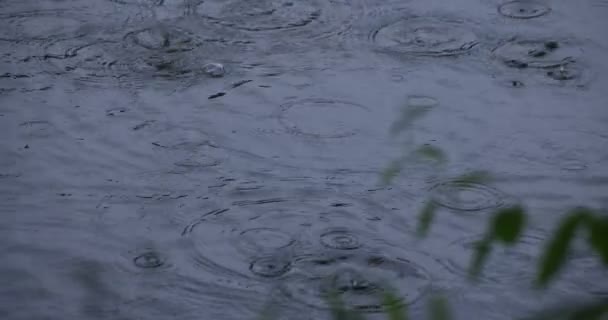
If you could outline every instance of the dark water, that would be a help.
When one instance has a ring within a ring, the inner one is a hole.
[[[608,207],[608,151],[607,70],[607,1],[493,1],[267,0],[249,1],[227,0],[1,0],[0,5],[0,247],[0,317],[6,319],[253,319],[270,301],[285,319],[326,319],[323,295],[336,287],[349,306],[372,313],[381,311],[379,296],[390,284],[418,318],[424,316],[426,299],[438,291],[448,296],[458,319],[510,319],[552,303],[608,294],[606,274],[584,245],[574,251],[568,270],[545,295],[529,289],[538,252],[560,213],[569,207],[582,204],[602,208]],[[522,201],[532,212],[532,225],[519,247],[496,251],[477,287],[463,280],[474,243],[480,237],[490,210]],[[391,187],[380,187],[378,173],[406,149],[428,142],[442,148],[450,156],[446,169],[411,160]],[[416,215],[428,195],[441,206],[440,218],[426,241],[415,240]],[[426,106],[431,112],[403,132],[403,139],[390,138],[389,131],[404,106]],[[494,185],[462,183],[453,177],[480,168],[497,174]]]

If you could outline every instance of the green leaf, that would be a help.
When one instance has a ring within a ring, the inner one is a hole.
[[[331,290],[327,296],[326,295],[326,300],[330,308],[333,320],[364,320],[364,317],[360,314],[348,309],[345,305],[340,296],[337,290]]]
[[[429,311],[431,320],[451,320],[450,311],[447,302],[444,298],[440,297],[435,297],[430,301],[429,306]]]
[[[572,320],[578,320],[582,319],[589,320],[595,320],[606,319],[601,317],[608,314],[608,301],[605,300],[598,303],[587,305],[583,307],[579,308],[573,312],[569,319]]]
[[[420,147],[415,150],[415,154],[422,157],[441,163],[445,163],[447,160],[447,156],[443,150],[435,146],[429,145],[428,144]]]
[[[537,287],[545,287],[561,269],[565,263],[570,244],[580,224],[590,217],[588,209],[574,209],[569,215],[562,219],[558,228],[553,234],[552,237],[541,256],[536,283]]]
[[[608,299],[601,299],[584,303],[578,302],[573,302],[570,300],[559,303],[554,307],[546,308],[530,316],[522,318],[526,320],[539,320],[558,319],[581,320],[599,320],[604,315],[608,315]]]
[[[422,117],[431,109],[429,106],[419,105],[409,105],[404,107],[398,120],[391,126],[390,131],[391,135],[396,135],[400,133],[409,127],[418,119]]]
[[[428,200],[422,209],[419,215],[419,219],[417,231],[418,237],[422,237],[426,236],[435,217],[437,206],[435,202]]]
[[[518,205],[498,210],[493,219],[493,231],[492,238],[499,240],[507,244],[514,244],[521,235],[526,221],[526,215],[523,207]]]
[[[486,171],[482,171],[480,170],[464,174],[456,178],[457,181],[467,183],[487,183],[491,181],[492,177],[490,173]]]
[[[471,263],[469,267],[469,276],[471,280],[476,280],[480,273],[492,249],[492,238],[487,236],[478,242],[477,242],[474,255]]]
[[[401,161],[397,160],[391,162],[387,168],[382,172],[381,179],[382,183],[386,185],[391,183],[394,178],[400,173],[402,167],[401,166]]]
[[[590,230],[590,234],[589,243],[592,248],[599,254],[601,258],[603,263],[608,266],[608,217],[600,216],[588,220],[590,221],[588,225]]]
[[[405,307],[401,300],[396,297],[392,292],[388,291],[383,294],[383,306],[384,306],[389,319],[390,320],[407,320],[408,316],[407,317],[407,312]]]

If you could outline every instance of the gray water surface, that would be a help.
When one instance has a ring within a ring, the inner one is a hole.
[[[427,300],[438,292],[448,297],[457,319],[512,319],[541,308],[577,298],[607,297],[607,274],[586,246],[575,247],[567,270],[545,294],[530,289],[540,249],[561,213],[575,205],[608,208],[608,114],[607,107],[608,0],[503,1],[259,0],[1,0],[0,7],[0,315],[1,319],[255,319],[268,303],[277,309],[279,319],[328,319],[324,296],[336,288],[348,306],[376,315],[382,310],[380,296],[390,285],[418,319],[424,319]],[[518,247],[495,251],[477,286],[465,279],[472,251],[493,209],[521,202],[531,211],[531,225]],[[407,161],[392,186],[382,186],[378,174],[405,151],[426,143],[439,147],[449,156],[444,167],[416,160]],[[416,240],[417,215],[429,196],[442,208],[427,240]],[[429,111],[394,138],[389,133],[405,107],[423,107]],[[487,170],[495,174],[494,184],[464,183],[454,178],[472,170]],[[209,64],[223,64],[224,70],[210,72]]]

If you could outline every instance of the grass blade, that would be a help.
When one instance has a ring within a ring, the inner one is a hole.
[[[526,216],[524,208],[518,205],[498,210],[494,216],[493,221],[493,234],[490,236],[494,239],[500,240],[506,244],[514,244],[522,234],[526,220]]]

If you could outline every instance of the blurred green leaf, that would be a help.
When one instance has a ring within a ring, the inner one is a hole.
[[[397,135],[412,125],[414,121],[422,117],[431,109],[429,106],[419,105],[408,105],[403,108],[400,116],[398,120],[394,122],[390,129],[390,133],[393,135]]]
[[[440,163],[443,163],[447,161],[447,156],[443,150],[438,147],[430,145],[423,145],[415,150],[415,154],[422,157],[426,158],[430,160],[436,161]]]
[[[420,238],[426,236],[430,228],[430,226],[434,219],[437,207],[438,207],[436,203],[430,200],[428,200],[422,209],[419,215],[419,219],[417,233]]]
[[[260,320],[273,320],[277,318],[278,316],[277,310],[272,302],[270,302],[265,305],[264,306],[258,318]]]
[[[471,280],[476,280],[479,275],[480,274],[484,264],[492,250],[492,238],[487,236],[485,238],[476,243],[475,248],[475,252],[471,263],[469,269],[469,276]]]
[[[330,308],[333,320],[364,320],[363,315],[347,308],[340,297],[340,295],[337,290],[331,290],[327,296],[326,295],[326,300]]]
[[[507,244],[514,244],[520,236],[523,230],[526,221],[526,217],[524,209],[521,205],[514,206],[498,210],[494,216],[493,221],[493,231],[492,238],[497,239]]]
[[[598,216],[594,218],[588,220],[590,221],[588,225],[590,230],[590,234],[589,243],[592,248],[599,254],[604,264],[608,266],[608,217],[602,216]]]
[[[573,210],[566,217],[562,219],[558,228],[553,234],[541,257],[536,283],[540,287],[546,286],[565,264],[570,245],[580,224],[589,218],[589,210],[582,208]]]
[[[524,320],[547,320],[552,319],[587,320],[597,320],[602,319],[601,317],[608,314],[608,299],[600,299],[600,300],[583,303],[574,303],[571,301],[564,301],[555,307],[545,308],[545,309],[523,319]]]
[[[492,176],[489,172],[479,170],[481,171],[475,171],[464,174],[454,179],[460,182],[471,183],[487,183],[491,181],[492,180]]]
[[[381,177],[382,184],[386,185],[391,183],[394,178],[400,173],[402,166],[402,161],[400,160],[393,160],[385,170],[383,170]]]
[[[407,320],[408,318],[406,309],[403,303],[392,293],[392,292],[388,291],[383,294],[383,305],[388,316],[389,320]]]
[[[431,320],[451,320],[450,312],[447,301],[442,297],[435,297],[430,301],[429,306],[429,312]]]

